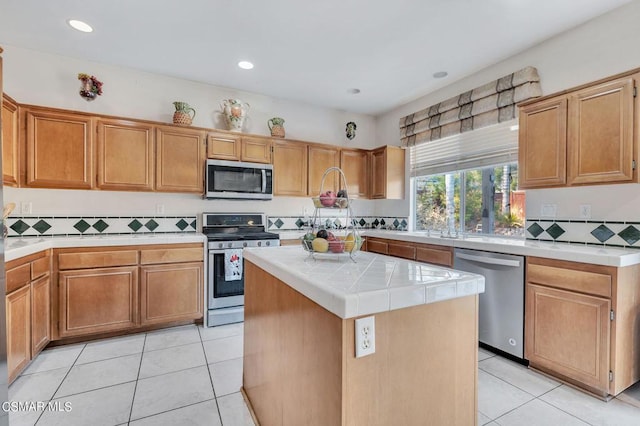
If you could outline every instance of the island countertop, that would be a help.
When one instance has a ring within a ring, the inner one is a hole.
[[[484,276],[393,257],[366,252],[357,252],[354,263],[347,254],[319,254],[315,260],[301,246],[287,246],[274,248],[246,248],[243,257],[337,316],[344,319],[437,302],[449,299],[472,295],[484,292]]]

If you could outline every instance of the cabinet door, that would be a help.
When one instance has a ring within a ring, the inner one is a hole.
[[[273,141],[274,195],[307,196],[307,144],[284,141]]]
[[[384,254],[389,254],[389,250],[388,243],[384,240],[380,240],[371,238],[367,238],[367,243],[366,247],[367,251],[375,253]]]
[[[453,257],[452,248],[433,245],[417,244],[416,247],[416,260],[422,262],[444,266],[449,267],[453,267]]]
[[[320,195],[322,178],[325,171],[329,168],[339,166],[339,149],[323,146],[309,146],[308,153],[308,194],[314,196]],[[334,192],[338,192],[338,186],[341,179],[339,179],[339,173],[334,171],[327,174],[322,188],[323,192],[330,190]]]
[[[34,109],[26,111],[26,146],[27,168],[27,186],[34,187],[81,189],[90,189],[94,187],[93,156],[93,134],[92,119],[87,116],[77,114]]]
[[[367,151],[363,150],[356,150],[342,149],[340,152],[340,166],[345,176],[347,184],[347,193],[350,198],[367,198],[369,194],[369,172],[368,163],[369,155]]]
[[[270,164],[271,162],[271,150],[272,146],[271,139],[267,138],[249,137],[242,137],[242,151],[241,160],[247,162],[263,163]]]
[[[521,107],[519,115],[519,179],[518,183],[520,188],[534,188],[565,185],[566,180],[567,110],[567,100],[564,96],[546,101]]]
[[[164,323],[175,321],[198,319],[202,318],[203,306],[203,263],[189,263],[146,266],[141,267],[141,325]]]
[[[582,184],[612,182],[627,182],[633,179],[632,163],[633,157],[633,91],[634,81],[632,77],[627,77],[576,92],[569,97],[569,128],[568,151],[569,165],[568,174],[569,184]]]
[[[50,292],[51,288],[50,281],[50,276],[47,275],[31,283],[31,355],[33,359],[51,340],[50,319]]]
[[[138,324],[138,266],[65,271],[59,273],[59,333],[60,337],[76,336],[132,328]]]
[[[2,163],[3,181],[4,185],[13,186],[18,186],[18,105],[10,98],[3,94],[2,99]]]
[[[207,138],[207,157],[213,159],[227,160],[236,161],[241,159],[241,137],[238,135],[230,135],[226,134],[210,133]]]
[[[183,129],[167,128],[157,128],[156,185],[156,190],[167,192],[182,192],[203,193],[204,187],[203,175],[204,171],[205,141],[205,132]]]
[[[98,156],[97,166],[98,170],[98,180],[97,185],[100,189],[115,190],[144,190],[149,191],[153,190],[154,168],[154,140],[153,127],[146,124],[120,120],[99,120],[97,124],[98,132],[97,146]]]
[[[386,150],[382,149],[376,149],[371,154],[371,173],[372,177],[371,186],[371,198],[375,199],[386,198]]]
[[[387,146],[376,149],[371,152],[371,198],[376,199],[404,199],[405,156],[404,150],[397,147]]]
[[[7,365],[10,382],[14,380],[28,363],[31,358],[31,342],[30,335],[31,329],[30,310],[31,306],[30,293],[30,286],[27,285],[6,296],[7,358]]]
[[[610,316],[611,303],[609,299],[581,294],[527,283],[526,296],[525,329],[525,356],[533,367],[537,366],[548,371],[552,371],[604,393],[608,393],[609,380]]]

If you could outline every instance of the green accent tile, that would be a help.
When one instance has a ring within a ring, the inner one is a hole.
[[[396,218],[393,222],[393,225],[396,229],[400,224],[400,223]]]
[[[277,219],[274,223],[277,228],[281,228],[284,223],[281,219]]]
[[[197,220],[195,219],[191,222],[190,226],[195,230],[197,229]]]
[[[145,224],[145,225],[150,231],[154,231],[159,225],[157,222],[152,219]]]
[[[546,229],[546,231],[554,240],[558,238],[563,234],[565,233],[565,230],[560,227],[557,223],[553,223],[550,227]]]
[[[544,230],[538,223],[534,223],[526,230],[535,238],[537,238]]]
[[[84,233],[85,232],[89,229],[91,225],[84,220],[81,219],[81,220],[74,225],[74,228],[78,230],[80,233]]]
[[[21,235],[22,234],[30,228],[30,226],[23,221],[22,220],[18,220],[13,224],[9,227],[17,233]]]
[[[101,233],[107,228],[109,227],[109,225],[101,219],[94,223],[93,227]]]
[[[633,226],[629,226],[617,234],[630,245],[632,245],[636,243],[636,242],[640,240],[640,230]]]
[[[366,222],[362,217],[359,222],[360,226],[364,226],[366,223]]]
[[[182,231],[183,231],[190,225],[183,219],[182,219],[176,223],[176,226]]]
[[[144,225],[136,219],[135,219],[129,223],[128,226],[131,229],[135,232],[136,232]]]
[[[608,227],[604,225],[600,225],[592,231],[591,230],[591,235],[593,235],[599,241],[603,243],[615,235],[615,233],[608,228]]]
[[[298,218],[295,223],[298,228],[300,228],[304,225],[304,221],[302,219]]]
[[[47,223],[47,222],[43,220],[39,220],[38,222],[33,225],[33,227],[38,233],[42,234],[52,227],[51,226],[51,225]]]

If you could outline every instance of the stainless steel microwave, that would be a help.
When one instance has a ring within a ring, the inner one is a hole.
[[[273,199],[273,165],[267,164],[241,162],[218,160],[207,160],[206,165],[206,187],[205,198],[265,200]]]

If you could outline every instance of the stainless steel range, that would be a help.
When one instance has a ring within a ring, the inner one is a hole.
[[[244,247],[274,247],[280,245],[279,237],[277,233],[266,232],[266,218],[264,214],[256,213],[203,213],[203,232],[207,237],[208,241],[207,316],[206,326],[215,326],[244,321],[244,271],[241,252]]]

